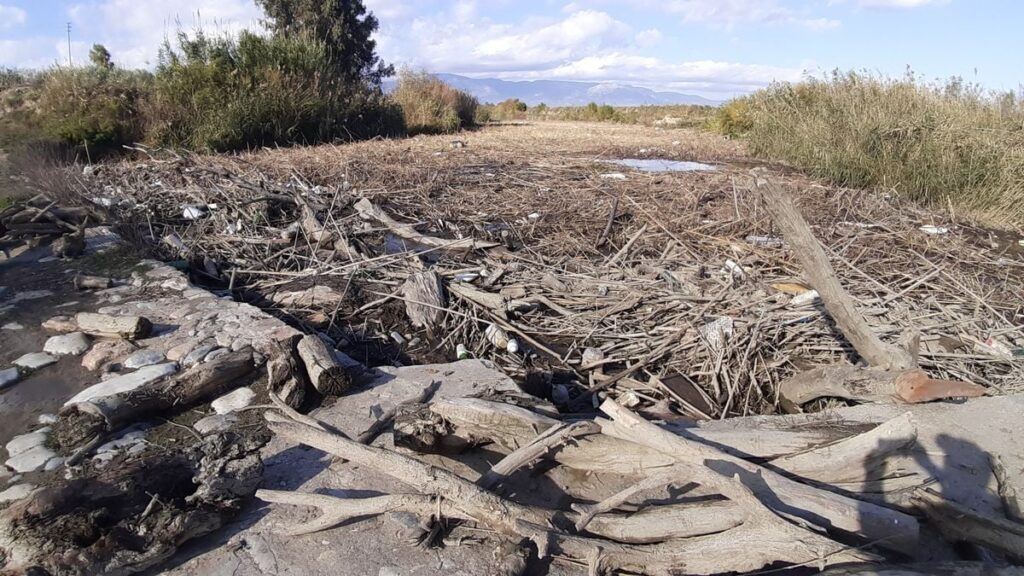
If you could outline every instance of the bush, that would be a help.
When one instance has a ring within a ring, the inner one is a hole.
[[[36,110],[46,132],[51,136],[71,144],[101,147],[118,146],[139,141],[143,135],[143,123],[140,113],[140,108],[150,88],[151,78],[149,73],[91,67],[55,68],[48,72],[43,79]]]
[[[474,124],[478,107],[477,100],[467,93],[456,89],[435,77],[425,73],[405,70],[400,73],[398,84],[391,97],[401,110],[406,129],[410,134],[423,133],[449,133]]]
[[[956,78],[944,85],[923,84],[912,77],[896,80],[852,73],[836,74],[822,80],[808,80],[798,84],[776,84],[747,98],[748,136],[749,148],[756,156],[785,161],[843,186],[883,187],[915,200],[942,207],[953,205],[989,219],[992,223],[1024,224],[1024,108],[1011,96],[994,98]]]
[[[717,108],[716,112],[709,122],[709,130],[732,137],[745,135],[752,127],[749,109],[749,100],[745,98],[737,98]]]
[[[192,37],[179,33],[177,51],[166,42],[160,54],[154,96],[150,112],[150,139],[156,143],[210,150],[230,150],[263,145],[320,142],[337,137],[354,138],[398,131],[396,116],[378,90],[360,82],[343,80],[338,77],[327,47],[321,42],[297,36],[262,37],[245,31],[236,39],[208,36],[199,31]]]

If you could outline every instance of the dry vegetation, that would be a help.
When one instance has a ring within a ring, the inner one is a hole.
[[[402,222],[421,223],[420,230],[442,238],[472,238],[512,246],[513,253],[470,258],[443,255],[434,269],[456,287],[455,275],[482,270],[501,275],[484,290],[541,303],[498,320],[492,311],[454,289],[441,332],[415,331],[418,343],[393,353],[425,361],[440,354],[452,359],[458,342],[499,363],[507,372],[528,379],[534,374],[564,373],[571,397],[585,397],[586,378],[579,371],[581,351],[589,347],[602,350],[608,375],[625,371],[640,398],[667,399],[683,413],[716,417],[778,410],[777,383],[809,364],[853,358],[852,350],[819,307],[793,305],[781,285],[800,281],[802,271],[789,251],[758,239],[778,235],[764,209],[746,187],[750,162],[737,143],[691,131],[658,131],[623,124],[544,124],[491,127],[464,136],[466,148],[452,148],[442,136],[271,151],[241,156],[127,163],[102,168],[100,184],[115,186],[142,202],[150,216],[135,215],[160,236],[174,230],[183,237],[192,259],[214,258],[236,287],[265,295],[314,282],[345,291],[342,308],[285,310],[348,342],[410,333],[398,288],[412,269],[408,253],[388,254],[381,227],[363,224],[352,204],[357,196],[368,199]],[[909,329],[922,331],[922,366],[935,376],[974,382],[1003,392],[1024,388],[1019,363],[992,346],[1020,347],[1022,285],[1014,280],[1022,264],[1017,238],[997,235],[871,192],[823,186],[796,175],[787,178],[816,234],[827,247],[841,280],[884,340],[892,342]],[[618,169],[595,160],[643,156],[726,163],[718,173],[628,174],[625,181],[600,177]],[[271,242],[297,217],[293,209],[272,199],[298,194],[307,200],[331,236],[342,241],[319,249],[300,234],[291,242]],[[523,339],[528,354],[514,355],[495,350],[483,337],[487,325],[498,321]],[[195,223],[180,220],[182,203],[216,203],[221,208]],[[723,318],[733,333],[718,345],[706,327]],[[917,228],[925,224],[953,227],[949,234],[928,235]],[[728,260],[737,263],[743,273],[722,272]]]

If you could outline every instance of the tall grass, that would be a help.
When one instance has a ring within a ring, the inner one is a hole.
[[[84,145],[94,147],[114,147],[140,140],[143,134],[144,124],[139,108],[148,93],[151,77],[147,72],[116,69],[101,69],[94,67],[79,67],[69,68],[57,67],[47,71],[43,77],[35,111],[45,131],[52,137],[74,145]]]
[[[543,120],[609,122],[671,128],[691,128],[704,126],[716,112],[713,106],[687,105],[671,105],[613,106],[590,103],[584,106],[549,107],[542,104],[529,108],[526,115],[528,119]]]
[[[1024,225],[1024,106],[1011,94],[995,96],[955,79],[945,84],[927,84],[910,77],[895,80],[848,72],[792,84],[776,84],[722,109],[719,119],[728,114],[737,116],[727,123],[718,122],[720,131],[745,133],[751,152],[757,156],[784,161],[843,186],[884,188],[923,203],[973,214],[995,224]]]
[[[461,91],[426,73],[404,70],[400,72],[397,87],[391,95],[392,100],[400,107],[406,129],[410,134],[425,133],[449,133],[474,124],[478,105],[477,100],[466,92]]]

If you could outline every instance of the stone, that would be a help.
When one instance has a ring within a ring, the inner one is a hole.
[[[6,461],[6,465],[18,473],[25,473],[35,471],[40,469],[52,458],[58,455],[44,445],[37,445],[10,458]]]
[[[0,492],[0,503],[7,503],[23,499],[32,493],[36,487],[31,484],[26,483],[24,484],[17,484],[6,489]]]
[[[185,357],[181,362],[184,367],[189,367],[200,362],[209,354],[216,349],[216,345],[203,345],[196,348]]]
[[[45,464],[43,468],[44,471],[51,471],[55,470],[59,468],[64,464],[65,460],[64,458],[58,456],[50,459]]]
[[[211,403],[211,408],[218,414],[227,414],[249,406],[255,398],[255,393],[251,388],[243,387],[222,396]]]
[[[37,419],[38,423],[44,425],[49,425],[53,424],[57,422],[57,416],[53,414],[40,414]]]
[[[0,389],[3,389],[13,385],[19,380],[19,373],[17,368],[13,367],[4,370],[0,370]]]
[[[234,349],[233,347],[231,351],[225,348],[217,348],[206,355],[203,359],[203,363],[209,362],[226,355],[230,353]]]
[[[136,351],[136,346],[129,341],[117,339],[119,340],[99,340],[82,358],[82,366],[87,369],[93,371],[98,370],[104,366]]]
[[[86,352],[90,346],[90,338],[83,333],[79,332],[50,337],[44,345],[44,351],[48,353],[59,355],[70,355],[77,356]]]
[[[17,436],[11,439],[5,446],[7,451],[10,456],[15,456],[35,447],[44,445],[48,435],[44,432],[37,431]]]
[[[144,430],[135,429],[128,432],[115,439],[108,442],[96,448],[96,454],[105,454],[115,452],[125,448],[131,448],[136,445],[144,442],[145,432]]]
[[[57,315],[43,322],[41,326],[45,330],[62,333],[74,332],[78,331],[78,327],[77,323],[73,317],[65,315]]]
[[[95,398],[103,397],[130,391],[175,373],[178,369],[178,364],[171,362],[144,367],[134,372],[117,376],[101,382],[83,390],[66,402],[65,406],[88,401]]]
[[[190,338],[174,346],[167,350],[166,354],[167,360],[180,361],[185,357],[199,344],[200,340],[197,338]]]
[[[49,290],[35,290],[31,291],[25,291],[16,293],[10,302],[15,303],[22,301],[39,299],[52,296],[53,292]]]
[[[203,418],[196,422],[193,427],[200,435],[207,435],[213,433],[227,431],[237,422],[238,418],[235,414],[215,414]]]
[[[11,322],[4,325],[2,327],[3,330],[14,331],[19,331],[24,329],[24,326],[19,323],[15,322]]]
[[[33,370],[58,362],[57,358],[44,352],[36,352],[23,355],[14,361],[14,365]]]
[[[160,363],[165,360],[165,355],[158,350],[148,349],[143,349],[135,352],[126,358],[122,363],[125,368],[131,369],[135,369]]]

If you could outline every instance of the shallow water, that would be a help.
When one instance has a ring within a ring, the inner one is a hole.
[[[615,164],[632,168],[646,172],[692,172],[715,171],[719,168],[713,165],[689,161],[677,161],[662,159],[618,159],[616,160],[608,160],[607,163]]]

